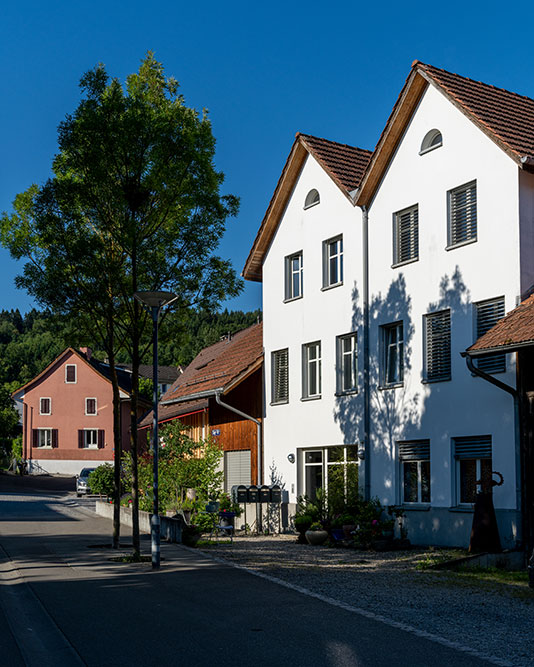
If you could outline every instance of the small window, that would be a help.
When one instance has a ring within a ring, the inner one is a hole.
[[[65,382],[68,383],[76,383],[77,379],[77,368],[75,364],[67,364],[65,368]]]
[[[437,129],[431,129],[425,136],[422,142],[420,152],[419,154],[422,155],[443,145],[441,132]]]
[[[357,391],[357,333],[353,333],[346,335],[337,337],[337,393],[340,394]]]
[[[429,440],[415,440],[417,441],[402,442],[398,443],[398,449],[401,477],[402,499],[402,503],[430,503],[430,444]]]
[[[306,399],[311,398],[320,398],[321,394],[321,344],[319,341],[303,345],[302,349],[303,363],[303,383],[302,398]]]
[[[418,254],[418,205],[415,205],[394,214],[393,262],[393,266],[399,265],[415,261],[419,259]]]
[[[32,445],[35,449],[36,447],[57,448],[58,446],[58,429],[40,428],[32,430]]]
[[[332,287],[343,284],[343,239],[341,235],[323,242],[323,289]]]
[[[303,255],[301,251],[285,258],[285,300],[287,301],[303,297]]]
[[[51,415],[51,398],[46,397],[48,398],[40,398],[40,407],[39,414],[42,415]]]
[[[97,413],[97,399],[95,398],[86,398],[85,401],[85,414],[88,415],[96,415]]]
[[[475,502],[476,494],[479,488],[491,488],[492,472],[492,440],[490,435],[462,437],[453,438],[453,448],[456,465],[457,489],[457,503],[462,504],[470,504]]]
[[[403,325],[402,321],[393,324],[389,324],[381,327],[381,342],[382,346],[381,361],[382,374],[381,383],[382,387],[400,386],[403,382],[404,356]]]
[[[98,448],[98,429],[84,429],[84,448]]]
[[[450,310],[447,310],[429,314],[424,316],[425,321],[424,332],[425,337],[424,370],[424,380],[427,382],[433,382],[451,380],[451,339]]]
[[[272,372],[271,400],[273,404],[287,403],[289,398],[289,379],[288,356],[288,348],[272,352],[271,356]]]
[[[308,193],[306,197],[304,205],[304,209],[307,209],[320,203],[320,197],[319,192],[315,189],[311,189]]]
[[[478,339],[493,327],[505,314],[505,306],[504,297],[500,297],[495,299],[475,303],[475,318],[476,316],[475,329],[476,339]],[[506,354],[489,354],[478,358],[476,361],[478,368],[487,373],[497,373],[506,371]]]
[[[448,243],[447,248],[451,248],[473,242],[477,241],[477,196],[476,181],[472,182],[449,191],[448,196]]]

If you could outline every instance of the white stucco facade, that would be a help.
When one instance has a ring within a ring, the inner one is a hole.
[[[411,542],[467,546],[474,509],[460,499],[459,461],[455,458],[455,439],[479,436],[491,443],[491,468],[501,473],[505,482],[493,491],[502,544],[511,548],[519,538],[519,477],[513,400],[510,395],[469,372],[460,354],[476,340],[476,304],[503,297],[505,313],[511,311],[534,281],[534,176],[521,171],[516,163],[433,85],[428,86],[409,122],[368,209],[369,238],[370,386],[370,493],[386,505],[404,504]],[[274,466],[293,502],[306,491],[304,452],[343,445],[364,447],[362,379],[362,282],[363,278],[362,211],[354,205],[310,154],[298,176],[263,263],[263,293],[265,372],[264,469]],[[444,311],[450,312],[450,379],[427,382],[425,374],[425,315]],[[430,455],[429,500],[405,503],[399,443],[427,441]],[[477,240],[448,248],[449,191],[469,183],[476,183]],[[418,210],[418,259],[394,265],[394,214],[416,205]],[[341,396],[336,383],[339,355],[336,351],[336,337],[356,332],[359,361],[358,390]],[[384,326],[403,322],[403,381],[384,387]],[[323,241],[343,235],[344,284],[323,290]],[[321,341],[321,394],[312,400],[303,399],[303,344]],[[272,404],[272,353],[287,348],[289,356],[289,392],[287,402]],[[303,258],[303,297],[286,301],[285,258],[299,252]],[[434,128],[441,132],[443,145],[420,155],[422,139]],[[504,371],[495,376],[503,382],[515,387],[514,357],[508,354]],[[304,205],[307,193],[314,188],[320,193],[321,202],[307,210]],[[361,486],[364,481],[364,463],[359,461]]]

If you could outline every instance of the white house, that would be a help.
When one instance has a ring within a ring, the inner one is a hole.
[[[290,492],[290,499],[328,485],[342,466],[349,481],[358,465],[360,489],[369,497],[376,496],[384,503],[405,506],[409,536],[414,543],[465,545],[469,542],[476,481],[498,470],[505,482],[493,491],[502,544],[510,548],[521,541],[521,494],[517,423],[510,395],[470,372],[460,354],[518,302],[534,283],[534,101],[415,61],[373,154],[299,134],[245,266],[244,277],[263,281],[266,404],[264,446],[266,466],[273,459]],[[512,355],[494,355],[478,361],[480,369],[514,387],[515,369]]]

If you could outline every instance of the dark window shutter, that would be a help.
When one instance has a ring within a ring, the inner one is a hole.
[[[67,365],[66,368],[66,382],[71,383],[75,383],[76,381],[76,365]]]
[[[105,444],[105,432],[103,429],[99,429],[98,432],[98,448],[100,449],[104,448]]]
[[[84,430],[80,429],[79,431],[78,429],[78,448],[84,448]]]
[[[402,461],[414,461],[423,460],[425,461],[430,459],[430,440],[418,440],[416,441],[412,441],[400,442],[398,445],[399,456]]]
[[[52,429],[52,446],[53,448],[57,448],[58,446],[58,429]]]
[[[39,436],[38,429],[32,429],[32,446],[34,447],[38,447],[39,445]]]
[[[88,415],[92,415],[96,414],[96,400],[92,398],[88,398],[87,401],[87,413]]]

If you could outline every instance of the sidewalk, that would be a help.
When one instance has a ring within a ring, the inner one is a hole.
[[[42,644],[49,640],[56,653],[68,647],[71,651],[69,660],[55,661],[55,665],[84,664],[94,666],[209,665],[284,664],[384,667],[396,664],[426,667],[431,663],[470,666],[487,664],[484,660],[446,645],[360,615],[258,577],[177,545],[162,543],[162,569],[153,573],[150,564],[120,564],[109,561],[112,550],[98,547],[109,542],[111,529],[110,521],[66,509],[60,498],[0,496],[4,511],[0,520],[0,543],[12,560],[11,566],[25,581],[16,585],[18,601],[28,587],[48,617],[48,629],[40,639]],[[16,629],[18,642],[29,641],[30,632],[23,626]],[[27,665],[54,665],[54,659],[32,661],[25,655]],[[56,638],[45,636],[54,626]],[[148,535],[142,542],[148,553]]]

